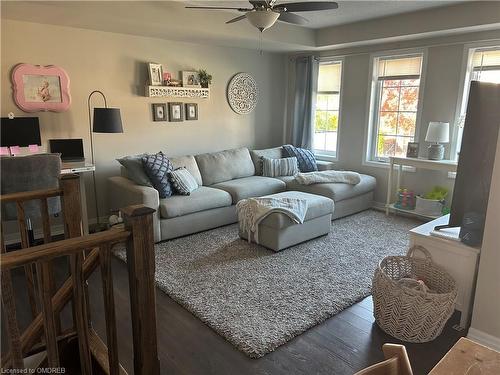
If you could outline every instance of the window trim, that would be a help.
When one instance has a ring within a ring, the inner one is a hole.
[[[316,149],[312,150],[317,158],[321,160],[335,161],[339,161],[339,151],[341,134],[342,122],[342,116],[344,77],[345,57],[336,57],[320,58],[320,64],[327,65],[331,64],[340,63],[341,65],[340,89],[339,94],[339,101],[338,120],[337,135],[336,152]],[[313,138],[315,133],[315,123],[313,129]],[[316,102],[314,111],[316,112]],[[321,93],[318,90],[317,94]]]
[[[473,69],[472,62],[473,55],[476,50],[487,49],[496,47],[500,48],[500,40],[495,40],[489,41],[468,43],[464,45],[462,60],[462,64],[457,101],[455,112],[455,116],[453,120],[451,135],[450,150],[450,160],[458,160],[458,148],[459,146],[458,141],[460,131],[457,125],[460,118],[466,111],[467,101]]]
[[[398,58],[408,56],[422,55],[422,63],[420,76],[419,95],[417,106],[415,132],[414,140],[419,143],[420,137],[423,101],[425,89],[425,85],[428,49],[426,47],[419,48],[383,51],[377,52],[370,55],[370,65],[368,78],[369,86],[367,92],[367,104],[366,121],[364,145],[364,152],[362,165],[367,166],[389,167],[389,160],[380,159],[376,159],[374,154],[375,144],[375,128],[376,113],[378,113],[377,103],[378,103],[377,95],[379,82],[376,62],[381,57]]]

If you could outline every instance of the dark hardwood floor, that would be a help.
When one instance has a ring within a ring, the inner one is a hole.
[[[259,359],[251,359],[241,352],[161,291],[157,289],[157,313],[158,345],[162,374],[201,374],[205,375],[240,374],[308,374],[351,374],[371,364],[384,360],[381,348],[384,343],[398,343],[398,341],[385,334],[373,321],[371,296],[298,336],[276,350]],[[130,309],[128,293],[128,276],[125,263],[113,258],[113,267],[120,361],[131,375],[133,368]],[[448,323],[442,335],[432,342],[423,344],[406,344],[415,375],[426,374],[465,332],[457,332],[450,327],[459,320],[459,313],[455,313]],[[100,275],[97,270],[89,280],[89,285],[92,321],[98,333],[105,339],[104,315]],[[13,279],[16,291],[20,291],[18,303],[19,318],[24,326],[28,320],[22,272],[14,272]],[[58,268],[58,279],[65,274],[65,264],[63,261]],[[5,348],[5,332],[2,327],[2,347]],[[70,315],[68,306],[65,316],[66,326]]]

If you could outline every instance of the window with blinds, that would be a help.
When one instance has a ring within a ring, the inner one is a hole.
[[[423,58],[423,54],[376,57],[374,61],[374,81],[374,105],[371,134],[373,135],[371,147],[371,159],[377,161],[387,161],[389,156],[405,156],[409,142],[414,142],[416,132],[420,87],[420,81]]]
[[[316,101],[313,146],[315,151],[337,157],[338,139],[338,135],[340,112],[341,79],[342,71],[342,61],[333,61],[329,62],[321,63],[319,67],[317,96]]]
[[[500,83],[500,47],[494,47],[496,48],[474,50],[472,57],[472,66],[471,79],[484,82]]]

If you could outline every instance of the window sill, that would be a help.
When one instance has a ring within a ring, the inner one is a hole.
[[[362,164],[363,166],[381,168],[385,169],[389,169],[391,167],[390,166],[389,162],[384,162],[369,160],[364,160]],[[403,166],[403,171],[406,172],[414,173],[416,172],[416,168],[415,167],[407,166]],[[400,167],[398,165],[394,165],[394,170],[396,170]]]
[[[334,162],[338,161],[338,157],[337,156],[321,153],[314,153],[315,156],[317,160],[325,161],[329,161]]]

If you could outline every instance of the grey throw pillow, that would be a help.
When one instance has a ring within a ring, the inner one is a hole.
[[[158,154],[147,155],[143,156],[142,160],[145,171],[153,185],[153,186],[159,193],[159,198],[167,198],[173,194],[173,190],[168,178],[168,174],[173,171],[173,166],[169,159],[161,152],[156,153]]]
[[[143,166],[142,158],[148,154],[139,154],[141,155],[127,156],[117,159],[116,159],[122,166],[126,168],[127,174],[129,178],[137,184],[144,186],[153,187],[153,186],[146,173]]]
[[[262,175],[268,177],[293,176],[299,173],[297,157],[273,159],[262,157]]]
[[[175,193],[182,195],[190,195],[190,193],[198,188],[198,184],[196,180],[186,168],[182,167],[169,173],[169,178],[172,185]]]

